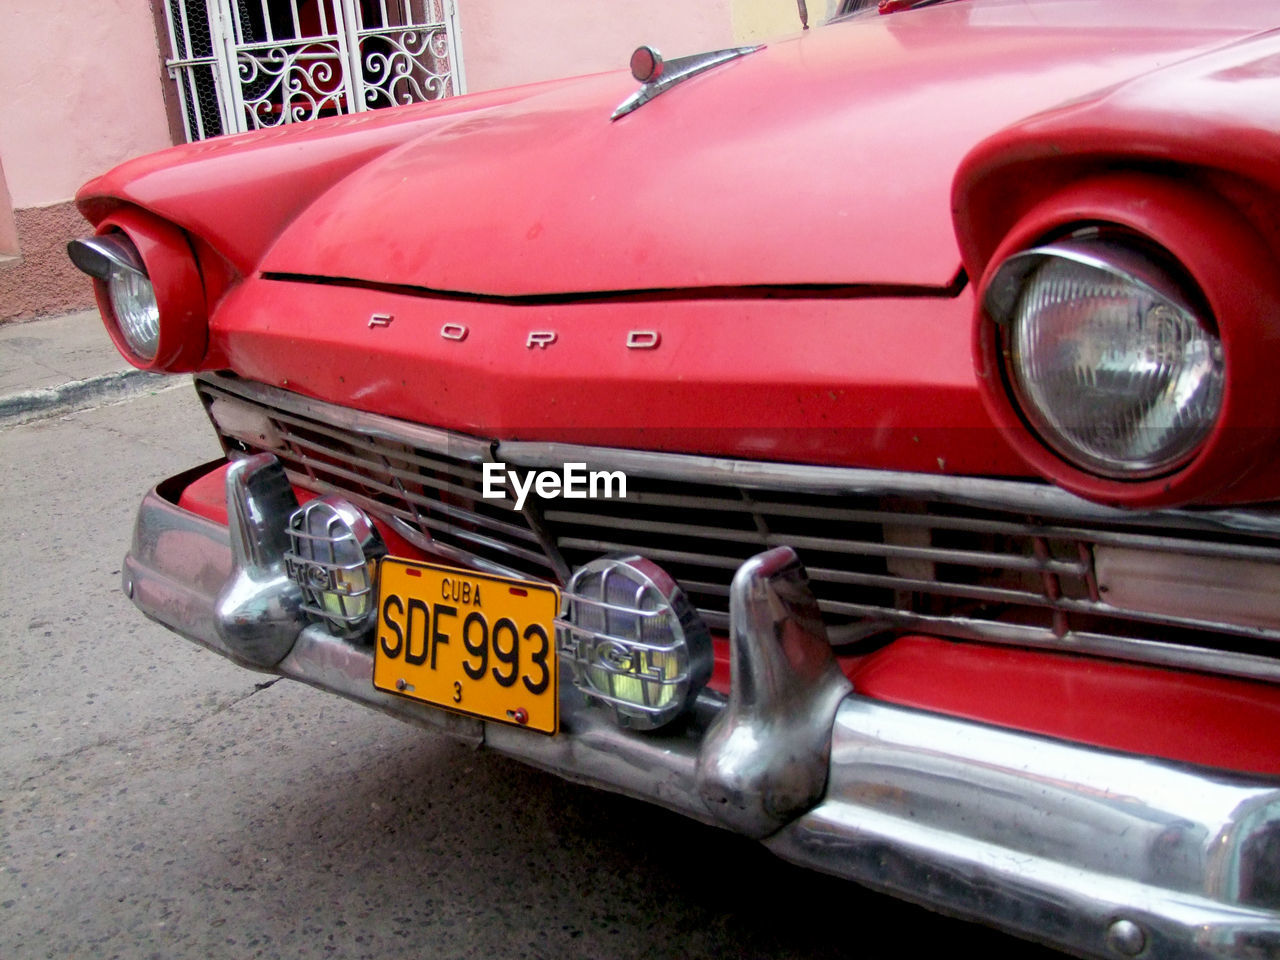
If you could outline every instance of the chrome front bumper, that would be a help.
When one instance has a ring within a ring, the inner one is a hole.
[[[457,715],[377,691],[372,686],[373,649],[344,642],[305,622],[273,565],[271,529],[282,529],[287,498],[261,456],[233,464],[227,475],[232,530],[181,509],[154,489],[143,501],[123,575],[124,590],[149,617],[245,666],[298,679],[407,720],[501,752],[574,781],[633,796],[758,838],[783,858],[1077,953],[1100,957],[1280,957],[1280,784],[1095,749],[909,709],[859,697],[835,666],[801,568],[786,547],[744,563],[733,583],[731,603],[733,689],[727,701],[707,694],[683,734],[655,736],[622,731],[567,684],[561,694],[561,732],[553,737]]]

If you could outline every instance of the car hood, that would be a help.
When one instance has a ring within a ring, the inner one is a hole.
[[[974,0],[883,16],[859,16],[765,48],[692,77],[615,122],[611,112],[639,85],[625,72],[605,74],[195,144],[125,165],[82,190],[81,207],[96,222],[116,197],[166,216],[221,251],[239,272],[332,278],[496,297],[817,284],[879,285],[953,289],[962,267],[949,204],[956,166],[974,145],[1012,122],[1253,33],[1275,15],[1259,0],[1206,9],[1161,2]]]
[[[1164,15],[1159,27],[1127,25],[1095,4],[1077,4],[1066,14],[1053,5],[989,3],[943,5],[903,14],[846,21],[773,45],[692,78],[615,122],[611,110],[638,86],[625,74],[600,75],[448,120],[351,174],[302,212],[261,264],[269,272],[323,276],[498,296],[777,284],[903,284],[946,287],[961,269],[948,200],[954,171],[971,146],[1012,121],[1232,39],[1250,28],[1220,20],[1211,33]],[[1055,9],[1070,21],[1053,23]]]

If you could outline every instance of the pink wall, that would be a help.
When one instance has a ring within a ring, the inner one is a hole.
[[[16,255],[18,251],[18,240],[16,226],[12,211],[12,202],[10,197],[4,172],[2,157],[0,157],[0,257]]]
[[[626,69],[631,52],[642,43],[652,45],[669,57],[732,45],[731,0],[558,0],[552,3],[533,3],[528,0],[458,0],[463,63],[468,91],[473,92],[527,82],[612,69]]]
[[[0,154],[13,207],[21,209],[67,201],[84,181],[127,158],[167,146],[171,142],[163,103],[162,74],[150,2],[141,0],[1,0],[0,5]]]
[[[162,70],[150,0],[0,0],[0,149],[13,208],[42,206],[68,200],[83,181],[127,158],[170,144],[163,97],[164,85],[171,83]],[[647,42],[671,57],[732,44],[731,0],[560,0],[542,4],[519,0],[457,0],[463,63],[469,91],[477,91],[530,81],[625,67],[632,49]]]

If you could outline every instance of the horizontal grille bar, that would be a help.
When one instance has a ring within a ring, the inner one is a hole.
[[[702,538],[748,544],[758,551],[781,545],[802,549],[869,556],[892,557],[1007,569],[1032,570],[1075,576],[1084,576],[1087,567],[1080,563],[994,553],[926,548],[798,535],[787,536],[756,531],[657,521],[644,524],[644,532],[665,534],[682,538]],[[549,509],[543,516],[550,525],[560,522],[600,528],[628,530],[634,529],[634,520],[589,514],[576,515]],[[624,550],[633,549],[599,540],[601,550]]]

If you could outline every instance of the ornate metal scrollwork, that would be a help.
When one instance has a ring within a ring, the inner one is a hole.
[[[457,58],[451,33],[452,17],[442,0],[404,0],[395,4],[367,4],[352,0],[166,0],[165,8],[174,58],[167,63],[178,85],[189,140],[221,133],[268,128],[327,115],[355,112],[434,99],[458,93]]]
[[[452,92],[452,74],[448,35],[443,25],[398,32],[381,31],[363,36],[360,40],[363,70],[364,105],[369,108],[437,99]]]
[[[302,44],[279,45],[261,50],[246,50],[238,53],[237,66],[245,115],[250,126],[254,129],[315,118],[327,112],[344,112],[345,90],[341,51],[337,42],[318,42],[310,40]]]

